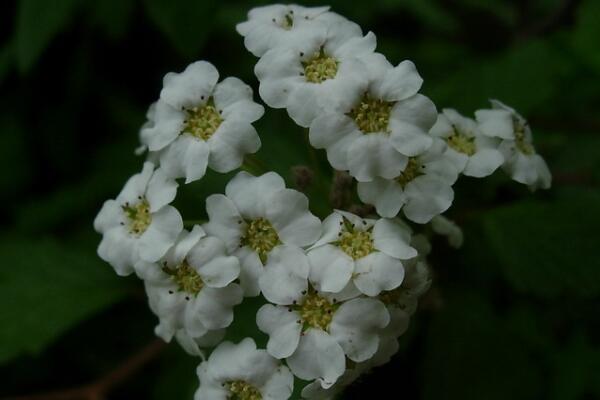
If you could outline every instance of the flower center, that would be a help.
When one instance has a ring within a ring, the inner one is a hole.
[[[208,140],[216,131],[223,121],[222,117],[215,107],[213,99],[211,97],[206,104],[202,106],[196,106],[189,108],[183,108],[186,115],[182,132],[187,133],[199,139]]]
[[[228,389],[231,394],[228,398],[230,400],[262,400],[262,395],[258,389],[254,386],[244,381],[240,380],[226,382],[224,386]]]
[[[393,102],[389,102],[379,99],[373,98],[367,94],[365,94],[358,105],[350,111],[349,115],[355,122],[361,131],[365,134],[376,132],[387,132],[391,110],[394,104]]]
[[[259,257],[264,264],[270,251],[281,242],[276,231],[268,220],[262,217],[248,222],[246,232],[241,241],[241,245],[247,245],[253,249],[259,256]]]
[[[147,200],[141,197],[139,202],[133,205],[126,203],[122,208],[128,219],[129,232],[134,235],[141,236],[147,229],[151,223],[152,217],[150,213],[150,206]]]
[[[460,131],[455,127],[452,135],[446,139],[447,144],[456,151],[470,156],[476,153],[475,136],[469,136],[464,133]]]
[[[339,239],[335,244],[343,251],[355,260],[364,257],[373,252],[374,248],[374,244],[371,231],[370,229],[365,231],[355,229],[355,227],[344,217],[342,230],[339,234]]]
[[[403,189],[409,182],[410,182],[417,177],[423,174],[421,166],[417,161],[416,157],[410,157],[404,171],[396,178],[396,182],[398,182]]]
[[[338,308],[338,304],[333,304],[323,297],[312,290],[304,297],[302,304],[296,306],[296,310],[300,315],[303,325],[303,329],[316,328],[326,332],[332,320],[334,312]]]
[[[163,270],[166,274],[170,275],[172,279],[178,286],[179,290],[193,295],[197,295],[202,290],[204,283],[201,277],[194,268],[191,267],[185,258],[184,261],[174,269],[169,268],[165,266]]]
[[[305,79],[309,82],[314,83],[321,83],[326,80],[334,78],[337,74],[338,64],[337,60],[327,55],[322,47],[321,47],[320,51],[307,61],[302,63],[304,70]]]
[[[526,155],[531,155],[535,153],[535,149],[531,143],[527,139],[526,133],[525,128],[526,130],[525,124],[519,121],[514,120],[515,134],[515,141],[517,149],[522,153]]]

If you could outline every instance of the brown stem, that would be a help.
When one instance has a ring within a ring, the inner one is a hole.
[[[166,345],[163,341],[156,339],[143,348],[138,352],[126,359],[114,369],[109,372],[92,383],[77,387],[52,392],[6,398],[2,400],[104,400],[112,389],[125,381],[137,372],[149,362],[159,355]]]

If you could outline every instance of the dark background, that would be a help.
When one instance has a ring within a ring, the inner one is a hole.
[[[361,379],[342,398],[358,399],[383,389],[391,398],[432,399],[600,399],[600,188],[600,1],[523,0],[503,1],[455,0],[373,0],[362,2],[330,1],[332,8],[377,34],[379,48],[393,63],[413,59],[425,81],[423,90],[440,108],[452,106],[468,116],[495,97],[515,107],[530,120],[538,150],[546,158],[555,178],[552,190],[532,193],[500,172],[485,180],[463,179],[456,185],[456,200],[448,215],[464,227],[466,246],[454,251],[441,239],[434,241],[434,283],[401,343],[401,350],[390,364]],[[0,299],[0,397],[44,393],[91,383],[122,365],[126,373],[110,388],[106,399],[190,399],[197,385],[195,368],[200,360],[187,356],[174,344],[162,349],[151,347],[155,318],[148,309],[141,284],[134,278],[119,278],[94,253],[100,238],[92,229],[92,221],[104,200],[116,196],[127,177],[141,169],[142,159],[133,155],[146,107],[157,98],[165,72],[180,71],[193,60],[206,59],[215,64],[223,76],[236,75],[256,88],[253,66],[257,60],[246,51],[234,27],[256,3],[251,1],[219,2],[192,0],[24,0],[3,2],[0,17]],[[258,158],[291,181],[290,166],[312,163],[300,130],[279,110],[271,110],[256,124],[264,144]],[[205,180],[184,188],[177,202],[186,219],[203,218],[203,197],[222,190],[227,179],[210,173]],[[253,315],[238,308],[230,339],[239,340],[252,325]],[[322,216],[330,205],[321,186],[313,190],[312,209]],[[138,371],[123,361],[143,350],[148,359]],[[325,167],[321,151],[314,167]]]

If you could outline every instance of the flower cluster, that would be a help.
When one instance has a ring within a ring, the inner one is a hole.
[[[265,108],[254,101],[252,88],[233,76],[220,81],[217,69],[205,60],[192,63],[181,73],[166,73],[158,99],[149,107],[146,123],[141,127],[138,154],[147,153],[142,172],[131,177],[115,200],[106,200],[93,225],[103,236],[97,253],[121,275],[136,274],[143,282],[151,309],[159,319],[154,332],[167,342],[174,338],[189,354],[200,356],[198,399],[290,399],[295,383],[301,383],[303,398],[328,399],[362,374],[388,361],[398,349],[398,339],[406,330],[420,298],[432,283],[426,258],[432,248],[427,236],[433,232],[447,236],[450,246],[459,247],[463,239],[460,228],[442,215],[454,203],[454,184],[461,175],[483,178],[501,167],[515,180],[535,189],[550,187],[550,171],[533,146],[530,126],[511,108],[493,99],[491,109],[477,110],[473,120],[449,108],[439,113],[432,101],[419,92],[424,81],[409,60],[393,65],[377,52],[374,33],[363,34],[361,27],[324,7],[273,5],[253,9],[237,28],[250,52],[259,58],[255,68],[261,99],[271,108],[285,108],[293,121],[306,129],[309,144],[323,150],[334,171],[345,171],[358,196],[373,212],[359,213],[347,207],[332,207],[330,214],[317,217],[311,212],[308,196],[287,186],[278,173],[247,168],[246,160],[260,149],[261,141],[252,123],[262,116]],[[227,183],[223,194],[210,194],[196,219],[206,217],[202,223],[187,223],[172,204],[180,185],[203,179],[208,167],[221,174],[242,168]],[[251,296],[261,304],[255,316],[256,330],[268,335],[265,349],[258,349],[252,337],[235,344],[224,340],[234,320],[234,309]]]

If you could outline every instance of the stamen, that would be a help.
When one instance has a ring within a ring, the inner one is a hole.
[[[406,185],[417,177],[423,174],[421,166],[415,157],[410,157],[406,166],[404,170],[395,180],[399,183],[403,189]]]
[[[209,98],[206,104],[201,106],[196,106],[189,108],[183,108],[186,115],[182,132],[187,133],[202,140],[207,140],[216,132],[223,120],[215,106],[213,99]]]
[[[258,389],[254,386],[242,380],[237,380],[224,383],[223,386],[228,389],[231,394],[228,398],[230,400],[262,400],[262,395]]]
[[[204,286],[204,283],[202,279],[195,269],[190,266],[186,259],[182,263],[174,268],[163,267],[163,271],[167,274],[171,276],[172,280],[176,283],[179,288],[179,290],[193,295],[197,295],[201,291]],[[185,298],[189,300],[189,296]]]
[[[391,110],[394,104],[393,102],[389,102],[371,97],[368,93],[365,93],[361,99],[360,103],[348,114],[355,122],[361,131],[365,134],[377,132],[389,132],[388,128]]]
[[[313,83],[321,83],[326,80],[334,78],[337,74],[338,64],[337,60],[327,55],[322,46],[320,51],[307,61],[303,61],[302,64],[304,68],[304,73],[306,81]]]
[[[256,252],[263,263],[266,263],[269,252],[276,246],[281,243],[281,242],[276,231],[268,220],[262,217],[248,222],[245,235],[242,237],[240,245],[247,245]]]
[[[321,296],[312,289],[308,293],[303,299],[301,304],[294,306],[294,310],[298,312],[301,318],[303,325],[303,330],[306,330],[310,328],[315,328],[327,331],[332,320],[334,313],[339,306],[331,303],[324,297]]]
[[[535,154],[535,149],[533,145],[529,141],[526,135],[526,127],[524,123],[516,118],[513,118],[513,122],[515,134],[515,143],[518,150],[522,153],[526,155],[530,155]]]
[[[141,197],[141,201],[131,206],[128,201],[122,208],[128,220],[128,224],[130,233],[136,236],[141,236],[148,228],[152,221],[152,216],[149,211],[150,210],[150,206],[147,200]]]
[[[447,144],[456,151],[467,155],[471,156],[476,153],[475,136],[470,136],[460,130],[455,126],[453,126],[453,134],[446,139]]]
[[[341,233],[337,242],[334,242],[339,248],[355,260],[359,259],[366,256],[374,251],[374,244],[372,236],[371,229],[365,230],[357,230],[345,217],[343,220],[343,225]]]

